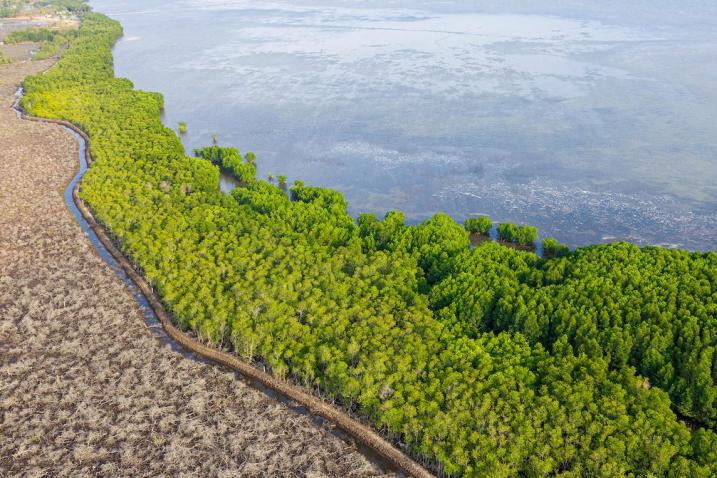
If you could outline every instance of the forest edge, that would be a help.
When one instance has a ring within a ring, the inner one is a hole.
[[[78,209],[105,248],[121,266],[127,275],[144,295],[168,336],[184,348],[216,364],[231,368],[250,380],[255,381],[286,398],[303,406],[312,414],[322,417],[335,425],[353,438],[385,459],[392,465],[409,476],[417,478],[434,478],[433,474],[390,443],[369,427],[359,422],[340,410],[317,397],[305,392],[298,387],[284,380],[278,379],[231,354],[202,344],[193,337],[174,326],[168,312],[145,279],[117,247],[105,227],[97,221],[85,201],[79,197],[80,179],[72,190],[72,198]],[[85,159],[89,169],[92,165],[91,146],[88,135],[76,125],[67,121],[41,118],[28,115],[17,106],[20,116],[24,120],[61,125],[77,133],[85,143]]]

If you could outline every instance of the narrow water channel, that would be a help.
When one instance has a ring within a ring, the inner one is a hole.
[[[66,187],[64,193],[64,202],[88,239],[98,254],[129,290],[139,306],[145,321],[153,336],[157,338],[161,343],[170,346],[173,351],[181,354],[184,358],[215,366],[219,366],[184,348],[166,334],[157,316],[144,295],[98,238],[79,210],[73,199],[73,191],[75,187],[81,180],[88,168],[86,157],[87,144],[84,139],[72,129],[59,125],[66,131],[74,137],[78,145],[79,170]],[[380,455],[364,445],[355,442],[350,435],[335,427],[327,419],[311,414],[307,408],[296,403],[257,382],[253,381],[234,371],[235,378],[281,403],[300,415],[308,416],[317,426],[322,427],[342,440],[354,444],[358,451],[385,473],[393,473],[400,477],[405,476]],[[230,176],[223,174],[219,184],[225,184],[220,188],[228,193],[238,185],[237,181]],[[23,115],[19,105],[23,95],[23,87],[17,89],[15,100],[12,107],[18,119],[22,119]]]

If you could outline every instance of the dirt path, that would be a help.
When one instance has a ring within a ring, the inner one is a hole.
[[[17,83],[25,76],[47,67],[48,63],[36,62],[0,66],[0,476],[158,476],[376,476],[382,473],[352,446],[238,380],[232,374],[218,368],[188,360],[157,341],[147,329],[135,301],[117,277],[96,254],[63,202],[64,187],[77,169],[77,146],[70,134],[55,126],[18,120],[10,108]]]

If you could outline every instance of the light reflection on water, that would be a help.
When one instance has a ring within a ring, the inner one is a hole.
[[[165,93],[167,125],[188,121],[187,148],[209,144],[215,132],[221,142],[257,152],[259,177],[280,174],[342,191],[348,199],[352,213],[401,209],[415,222],[441,210],[460,218],[485,213],[496,219],[530,223],[572,245],[620,239],[701,249],[717,247],[717,123],[712,119],[717,107],[717,28],[709,23],[711,7],[661,0],[657,8],[636,1],[631,8],[591,6],[589,15],[580,9],[561,10],[549,2],[516,2],[513,12],[488,1],[489,13],[479,12],[471,2],[394,2],[391,7],[375,2],[303,0],[267,2],[244,0],[214,1],[107,0],[91,2],[97,10],[118,14],[128,39],[119,43],[115,52],[117,73],[133,80],[138,87]]]
[[[220,179],[219,186],[220,190],[228,194],[234,189],[240,186],[239,181],[229,174],[222,172],[220,174]]]

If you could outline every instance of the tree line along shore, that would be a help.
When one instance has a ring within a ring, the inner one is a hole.
[[[68,181],[78,170],[76,139],[58,126],[19,118],[10,107],[23,78],[49,69],[56,60],[26,57],[0,67],[0,97],[5,107],[0,108],[0,332],[0,476],[232,476],[253,477],[276,476],[313,476],[388,477],[396,475],[349,441],[240,380],[224,368],[188,358],[166,346],[145,323],[142,310],[131,293],[91,245],[62,196]],[[0,37],[22,24],[25,29],[34,22],[0,19]]]
[[[176,133],[161,124],[162,95],[135,90],[129,80],[114,77],[111,48],[122,33],[120,24],[97,13],[85,13],[81,28],[55,69],[27,79],[22,105],[31,115],[71,121],[89,134],[94,162],[84,178],[80,194],[159,294],[179,327],[210,343],[266,365],[277,378],[289,378],[361,415],[387,436],[429,461],[436,472],[453,476],[663,476],[707,477],[717,475],[717,254],[679,251],[621,243],[586,247],[547,258],[485,242],[471,249],[468,231],[484,224],[460,225],[443,213],[415,226],[406,225],[402,212],[390,212],[381,220],[366,213],[354,221],[340,192],[295,183],[289,190],[256,178],[254,163],[262,159],[215,145],[188,157]],[[219,191],[219,166],[234,172],[243,184],[227,196]],[[528,240],[532,229],[504,229],[505,239]]]

